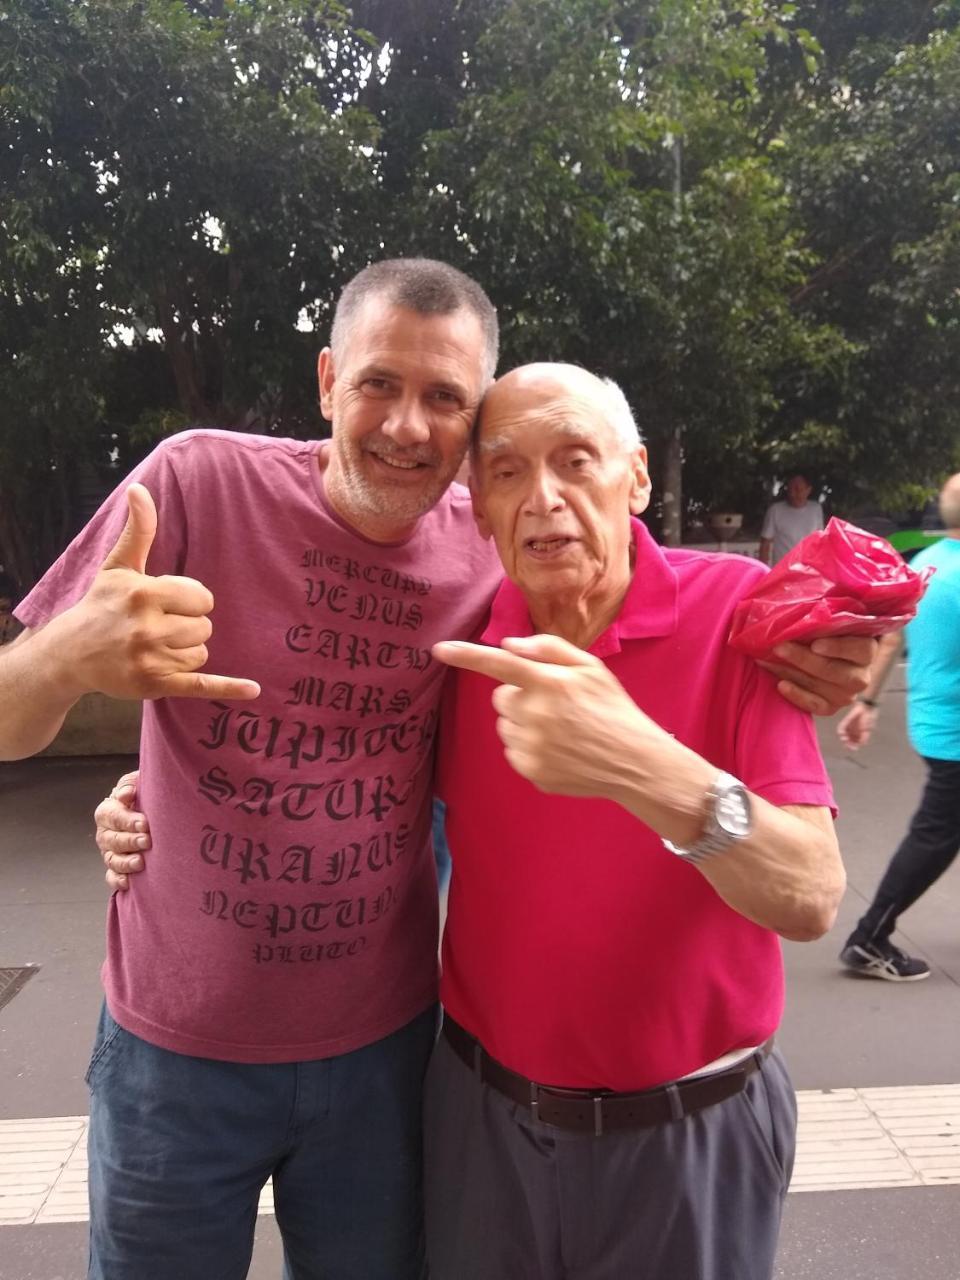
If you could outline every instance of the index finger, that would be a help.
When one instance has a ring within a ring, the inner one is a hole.
[[[259,683],[249,679],[228,677],[199,672],[169,674],[160,680],[155,690],[147,694],[148,698],[171,697],[181,697],[217,700],[250,700],[260,696],[261,690]]]
[[[432,651],[434,657],[448,665],[486,675],[502,683],[523,687],[531,686],[544,673],[544,664],[510,653],[498,648],[458,641],[449,641],[435,644]]]

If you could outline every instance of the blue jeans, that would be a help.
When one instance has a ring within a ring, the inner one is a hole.
[[[439,891],[442,894],[446,887],[451,873],[451,857],[445,833],[445,819],[446,807],[443,801],[435,797],[433,801],[432,822],[432,835]]]
[[[89,1142],[90,1248],[89,1280],[244,1280],[250,1264],[259,1192],[272,1175],[276,1218],[283,1239],[287,1280],[420,1280],[424,1274],[422,1224],[421,1096],[426,1066],[435,1037],[436,1011],[432,1008],[382,1041],[334,1058],[289,1064],[238,1064],[191,1057],[158,1048],[120,1028],[104,1007],[87,1079],[91,1093]]]

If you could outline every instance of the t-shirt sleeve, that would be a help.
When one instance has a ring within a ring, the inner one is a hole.
[[[28,627],[39,627],[78,602],[88,590],[103,561],[118,539],[127,519],[126,489],[133,480],[144,484],[152,495],[158,514],[157,533],[147,560],[146,571],[152,576],[181,572],[186,546],[186,523],[183,498],[176,472],[170,441],[160,446],[130,473],[126,480],[112,492],[87,524],[14,611],[19,621]]]
[[[767,508],[764,518],[760,536],[762,539],[769,540],[773,539],[775,531],[775,517],[774,506],[772,505]]]
[[[777,690],[774,678],[748,660],[743,680],[735,740],[736,774],[750,790],[775,806],[800,805],[827,807],[836,815],[832,786],[821,755],[813,718],[787,702]]]

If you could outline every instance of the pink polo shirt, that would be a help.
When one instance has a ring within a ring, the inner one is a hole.
[[[581,1088],[642,1089],[685,1075],[737,1048],[762,1043],[779,1024],[783,1003],[783,977],[779,938],[728,908],[699,871],[667,851],[658,835],[612,801],[546,796],[508,767],[496,731],[489,678],[460,671],[451,685],[442,726],[439,791],[445,800],[453,870],[443,951],[442,1001],[446,1009],[502,1063],[539,1083]],[[647,714],[685,744],[775,805],[832,806],[832,795],[810,718],[783,701],[772,678],[726,644],[732,607],[765,570],[747,558],[659,548],[640,522],[634,522],[638,563],[619,617],[592,647]],[[483,643],[532,632],[521,591],[504,581],[496,597]]]

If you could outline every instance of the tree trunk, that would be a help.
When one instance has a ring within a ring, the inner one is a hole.
[[[173,302],[165,289],[160,289],[155,299],[158,323],[164,336],[164,348],[171,365],[181,407],[193,424],[208,424],[214,416],[200,388],[200,379],[193,353],[190,349],[192,344],[189,330],[184,330]]]
[[[20,595],[25,594],[35,583],[39,575],[39,567],[14,511],[13,503],[7,500],[6,495],[0,494],[0,563],[18,586]]]
[[[682,525],[682,428],[674,427],[667,439],[662,468],[662,532],[664,546],[675,547],[681,545]]]

